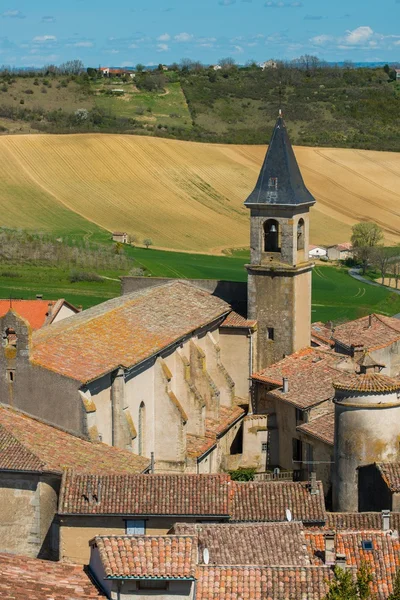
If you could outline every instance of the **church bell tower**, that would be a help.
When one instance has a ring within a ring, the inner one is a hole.
[[[308,259],[309,229],[309,209],[316,201],[305,185],[289,139],[285,123],[280,112],[275,126],[267,153],[255,188],[244,204],[250,209],[251,231],[250,235],[251,257],[250,265],[246,265],[248,273],[248,318],[258,320],[258,332],[256,370],[267,367],[299,349],[310,345],[311,305],[311,273],[313,265]]]

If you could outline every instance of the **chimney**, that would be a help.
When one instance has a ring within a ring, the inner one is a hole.
[[[346,557],[346,555],[342,553],[337,553],[336,556],[335,566],[336,566],[344,570],[347,568]]]
[[[289,381],[287,377],[283,377],[282,384],[283,389],[283,393],[288,393],[289,391]]]
[[[78,312],[82,312],[83,310],[83,306],[82,305],[78,305],[77,309],[78,307]]]
[[[327,533],[325,536],[325,564],[331,566],[335,565],[335,537],[334,533]]]
[[[390,529],[390,510],[382,510],[382,530],[385,531],[389,531]]]
[[[310,491],[311,495],[317,495],[319,492],[317,484],[316,473],[317,472],[313,471],[310,474]]]
[[[371,328],[372,324],[372,315],[371,313],[368,317],[368,328]]]
[[[43,299],[43,294],[36,294],[36,299],[40,300]]]

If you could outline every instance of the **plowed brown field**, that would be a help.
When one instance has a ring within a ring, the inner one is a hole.
[[[218,252],[225,248],[248,246],[248,212],[243,206],[243,202],[255,184],[266,147],[204,144],[133,136],[89,134],[85,135],[28,135],[0,137],[0,226],[33,229],[64,230],[69,217],[73,221],[77,214],[109,230],[123,230],[136,235],[139,240],[149,236],[156,247],[193,251]],[[349,240],[352,225],[362,219],[374,220],[383,227],[388,242],[400,242],[400,154],[396,153],[339,149],[298,147],[295,151],[307,186],[318,201],[312,215],[311,242],[318,244],[330,244]]]

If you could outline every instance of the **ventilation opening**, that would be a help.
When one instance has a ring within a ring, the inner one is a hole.
[[[8,370],[7,373],[7,379],[10,383],[14,383],[15,379],[15,370]]]

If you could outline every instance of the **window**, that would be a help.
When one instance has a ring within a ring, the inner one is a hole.
[[[131,535],[144,535],[145,533],[145,521],[143,520],[126,520],[126,534]]]
[[[303,219],[300,219],[297,226],[297,250],[304,250],[305,240],[305,224]]]
[[[139,580],[138,583],[138,589],[141,590],[167,590],[168,588],[168,583],[167,581],[159,580]]]
[[[363,550],[372,551],[373,549],[373,544],[372,540],[362,540],[362,548]]]
[[[15,370],[11,369],[7,370],[7,379],[10,383],[14,383],[15,379]]]
[[[302,444],[301,440],[294,438],[292,439],[293,461],[293,462],[297,463],[301,463],[302,461]]]
[[[304,412],[300,409],[296,408],[296,424],[303,423],[304,421]]]
[[[280,252],[280,226],[278,221],[270,219],[264,222],[264,252]]]
[[[262,445],[262,452],[265,453],[267,452],[268,448],[268,444],[267,442],[263,442]]]
[[[274,339],[274,328],[270,327],[268,328],[267,329],[267,339],[273,341]]]
[[[145,405],[142,401],[139,408],[138,429],[138,455],[145,455]]]

